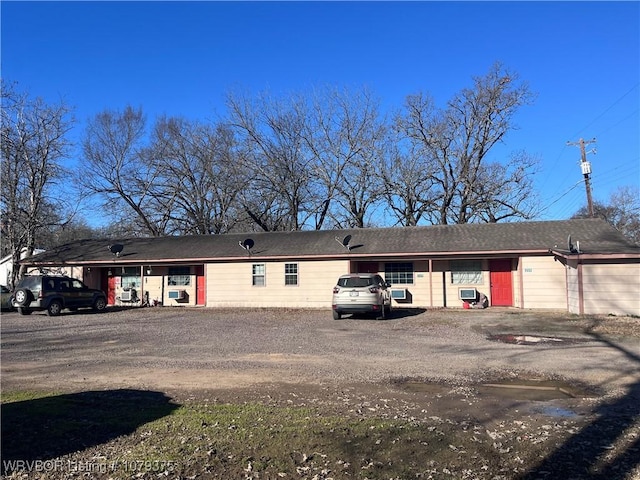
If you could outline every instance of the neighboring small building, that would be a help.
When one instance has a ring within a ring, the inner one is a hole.
[[[13,263],[13,259],[12,255],[8,255],[1,259],[0,260],[0,284],[5,286],[9,286],[14,266]],[[21,259],[24,259],[26,256],[27,249],[23,248],[21,252]],[[34,249],[34,255],[44,252],[44,250],[40,249]]]
[[[632,244],[605,221],[598,219],[576,219],[561,221],[427,226],[420,227],[278,232],[105,240],[82,240],[63,245],[25,260],[26,264],[42,268],[65,267],[89,285],[106,291],[110,304],[151,304],[220,307],[293,307],[330,308],[332,290],[338,276],[346,273],[377,272],[391,283],[395,306],[418,307],[463,307],[462,293],[474,289],[488,298],[489,305],[530,309],[561,309],[580,314],[640,315],[640,248]]]

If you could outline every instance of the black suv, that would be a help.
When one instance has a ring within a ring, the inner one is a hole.
[[[103,291],[89,288],[79,280],[64,276],[42,275],[30,275],[24,277],[19,283],[13,295],[12,306],[17,308],[20,314],[27,315],[36,310],[46,310],[49,316],[59,315],[62,309],[67,308],[73,311],[85,307],[92,308],[96,311],[102,311],[106,308],[107,302],[106,296]]]

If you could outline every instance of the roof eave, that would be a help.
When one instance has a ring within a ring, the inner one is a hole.
[[[548,255],[551,251],[547,249],[530,249],[526,250],[502,250],[498,251],[488,250],[475,251],[471,250],[422,252],[359,253],[323,254],[277,255],[251,255],[183,258],[127,259],[89,260],[66,261],[60,262],[50,261],[36,261],[32,260],[20,263],[29,266],[54,266],[65,265],[88,266],[133,265],[152,265],[176,263],[184,264],[191,263],[223,262],[258,261],[278,261],[295,259],[316,260],[344,260],[374,258],[407,258],[440,259],[448,257],[496,257],[528,255]]]
[[[636,253],[586,253],[582,252],[578,253],[573,253],[560,250],[550,249],[549,252],[558,257],[566,259],[591,260],[604,260],[627,259],[640,259],[640,252]]]

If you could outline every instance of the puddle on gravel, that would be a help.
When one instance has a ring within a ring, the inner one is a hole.
[[[537,407],[531,410],[534,412],[542,414],[548,416],[559,418],[576,418],[580,416],[579,414],[575,412],[568,409],[553,406],[545,405],[546,406]]]
[[[539,344],[552,345],[557,345],[559,346],[567,344],[572,344],[585,342],[590,340],[586,339],[567,338],[559,337],[550,337],[534,335],[516,334],[496,334],[487,336],[488,340],[496,341],[509,344],[526,345],[535,345]]]
[[[430,394],[433,395],[440,395],[448,393],[452,388],[439,384],[435,383],[428,383],[416,381],[401,382],[401,387],[405,390],[410,392]]]
[[[582,397],[586,393],[564,382],[544,380],[539,381],[535,380],[510,380],[500,382],[488,383],[476,386],[479,396],[487,395],[520,400],[543,401],[549,400]]]
[[[468,385],[477,392],[478,397],[498,397],[519,400],[542,401],[594,396],[580,388],[561,381],[549,380],[537,380],[515,379],[482,384]],[[442,384],[416,381],[405,381],[400,384],[401,388],[409,392],[422,393],[429,395],[444,395],[451,392],[451,387]]]

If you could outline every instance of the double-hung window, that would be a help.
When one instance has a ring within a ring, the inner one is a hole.
[[[252,264],[252,286],[265,286],[266,267],[265,264]]]
[[[459,260],[457,261],[451,261],[450,265],[451,269],[451,284],[483,284],[482,264],[480,260]]]
[[[298,263],[285,263],[285,285],[289,286],[293,286],[298,285]]]

